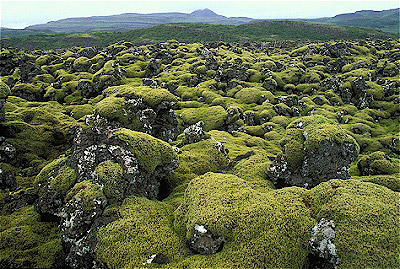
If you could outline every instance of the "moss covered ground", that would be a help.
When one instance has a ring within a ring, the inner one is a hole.
[[[74,48],[45,51],[2,48],[0,55],[5,68],[1,70],[0,91],[0,267],[55,268],[65,266],[65,255],[60,238],[61,230],[56,221],[36,212],[33,205],[44,192],[46,183],[60,198],[61,203],[77,201],[90,212],[96,200],[107,201],[103,215],[111,219],[98,226],[95,261],[97,265],[107,268],[308,268],[310,262],[308,257],[311,229],[323,218],[333,220],[336,226],[335,244],[340,261],[339,268],[399,268],[400,176],[400,61],[400,40],[367,40],[317,42],[301,41],[185,44],[175,40],[154,44],[120,42],[105,48]],[[167,195],[159,201],[134,196],[124,197],[127,179],[123,177],[126,166],[111,160],[102,160],[92,171],[98,181],[77,181],[77,169],[67,162],[76,129],[88,130],[95,119],[103,122],[102,128],[119,138],[133,154],[143,174],[152,175],[179,156],[179,166],[163,179],[160,191]],[[283,158],[289,169],[301,171],[306,152],[317,152],[325,142],[353,145],[358,156],[349,166],[351,180],[332,179],[309,189],[294,187],[279,188],[268,179],[266,172],[277,158]],[[196,254],[188,247],[196,225],[202,225],[213,234],[223,238],[224,244],[220,251],[211,255]],[[146,133],[149,124],[157,124],[155,128],[172,125],[179,133],[175,141],[165,142]],[[204,123],[205,139],[187,145],[184,130],[200,121]],[[147,263],[151,256],[160,253],[168,257],[168,264]],[[148,114],[132,113],[128,108],[134,104]],[[159,116],[155,122],[150,120],[157,112]],[[13,178],[15,185],[8,183]]]

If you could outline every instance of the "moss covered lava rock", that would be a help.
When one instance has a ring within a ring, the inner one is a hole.
[[[217,253],[209,256],[199,255],[192,255],[176,265],[177,267],[200,268],[230,268],[234,267],[245,268],[265,267],[270,268],[276,267],[283,268],[303,267],[306,263],[308,250],[307,244],[314,221],[311,217],[311,211],[303,202],[303,194],[306,190],[298,188],[290,188],[282,190],[263,192],[256,191],[244,180],[234,175],[215,173],[208,173],[192,180],[186,191],[183,203],[175,213],[174,225],[179,233],[190,243],[196,228],[201,231],[207,230],[216,237],[222,237],[224,241],[223,248]]]
[[[297,186],[309,188],[315,186],[321,182],[334,178],[338,178],[345,179],[349,178],[350,163],[354,161],[358,155],[359,151],[359,147],[354,138],[349,135],[335,122],[322,116],[315,115],[300,118],[290,123],[286,130],[286,136],[281,140],[281,144],[283,151],[282,155],[278,155],[274,162],[269,168],[267,172],[269,179],[273,181],[275,185],[280,187],[287,186]]]

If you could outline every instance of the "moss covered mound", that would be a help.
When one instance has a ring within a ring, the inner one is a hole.
[[[111,209],[120,217],[106,226],[100,229],[97,236],[97,248],[96,259],[107,268],[132,268],[144,266],[149,258],[155,254],[161,253],[167,256],[169,261],[173,264],[180,260],[189,254],[189,250],[186,247],[184,239],[176,234],[172,229],[170,215],[172,214],[171,209],[168,205],[159,202],[137,197],[129,197],[119,206]]]
[[[314,216],[317,220],[322,218],[334,220],[336,227],[335,245],[341,261],[341,268],[367,267],[382,268],[396,268],[400,266],[399,247],[399,235],[398,222],[400,218],[399,204],[400,198],[399,193],[382,186],[366,182],[361,182],[357,180],[331,180],[316,187],[311,190],[310,194],[315,203]]]
[[[132,130],[122,128],[115,131],[116,135],[129,144],[131,150],[135,155],[138,161],[139,165],[143,168],[145,172],[149,174],[153,173],[156,167],[162,167],[170,163],[175,157],[176,159],[176,154],[173,149],[169,144],[165,142],[155,138],[150,135],[144,133],[132,131]]]
[[[53,268],[62,266],[63,262],[63,254],[60,237],[60,233],[56,223],[50,223],[42,222],[38,213],[34,211],[33,206],[27,206],[19,209],[9,215],[0,215],[0,265],[4,268]]]
[[[231,268],[235,267],[244,268],[264,267],[269,268],[286,268],[303,267],[306,263],[308,249],[307,244],[314,221],[311,217],[311,210],[302,202],[304,190],[297,188],[266,192],[260,192],[255,190],[244,180],[236,176],[227,174],[208,173],[191,181],[186,191],[183,203],[175,213],[174,225],[179,233],[188,240],[193,236],[195,224],[202,225],[217,236],[222,236],[225,240],[223,248],[220,252],[209,256],[193,255],[178,263],[176,267],[201,268]]]
[[[286,135],[280,142],[283,150],[283,154],[278,156],[267,172],[269,177],[277,186],[294,185],[308,188],[315,186],[321,182],[334,178],[339,178],[344,179],[349,178],[350,163],[356,160],[359,152],[359,146],[354,138],[351,136],[336,123],[334,121],[320,115],[302,117],[290,123],[286,129]]]

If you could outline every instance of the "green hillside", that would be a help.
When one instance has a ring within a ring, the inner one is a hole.
[[[262,21],[235,26],[231,25],[197,24],[189,23],[164,24],[144,29],[139,29],[122,32],[100,32],[76,34],[44,34],[2,39],[3,45],[31,49],[47,49],[64,48],[74,46],[106,46],[118,41],[122,40],[138,44],[145,44],[155,42],[162,42],[173,38],[181,41],[190,43],[195,42],[220,41],[230,42],[247,41],[299,40],[310,40],[314,41],[321,40],[355,39],[376,38],[385,38],[396,37],[394,35],[375,30],[356,27],[337,26],[297,21]]]
[[[335,16],[331,18],[307,19],[306,21],[312,22],[323,23],[342,26],[354,26],[370,28],[376,29],[391,33],[398,34],[400,25],[399,22],[399,8],[393,9],[380,11],[366,10],[358,11],[354,13],[340,14]]]

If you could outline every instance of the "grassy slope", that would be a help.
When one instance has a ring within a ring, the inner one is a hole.
[[[262,21],[235,26],[231,25],[196,24],[190,23],[165,24],[143,29],[139,29],[122,32],[100,32],[80,34],[63,34],[41,35],[34,35],[15,38],[4,39],[4,44],[11,46],[32,49],[45,49],[64,48],[74,46],[94,46],[92,45],[105,46],[122,40],[136,43],[161,42],[172,38],[189,43],[195,42],[216,41],[234,42],[246,40],[255,41],[288,40],[296,39],[301,40],[327,40],[350,39],[363,39],[369,37],[377,37],[382,38],[395,37],[394,35],[371,29],[355,27],[338,26],[296,21]]]
[[[391,33],[398,34],[399,32],[399,9],[392,9],[390,10],[385,10],[380,12],[374,11],[360,11],[355,13],[347,14],[343,14],[330,18],[311,19],[306,21],[342,26],[351,26],[364,27],[376,29]]]

